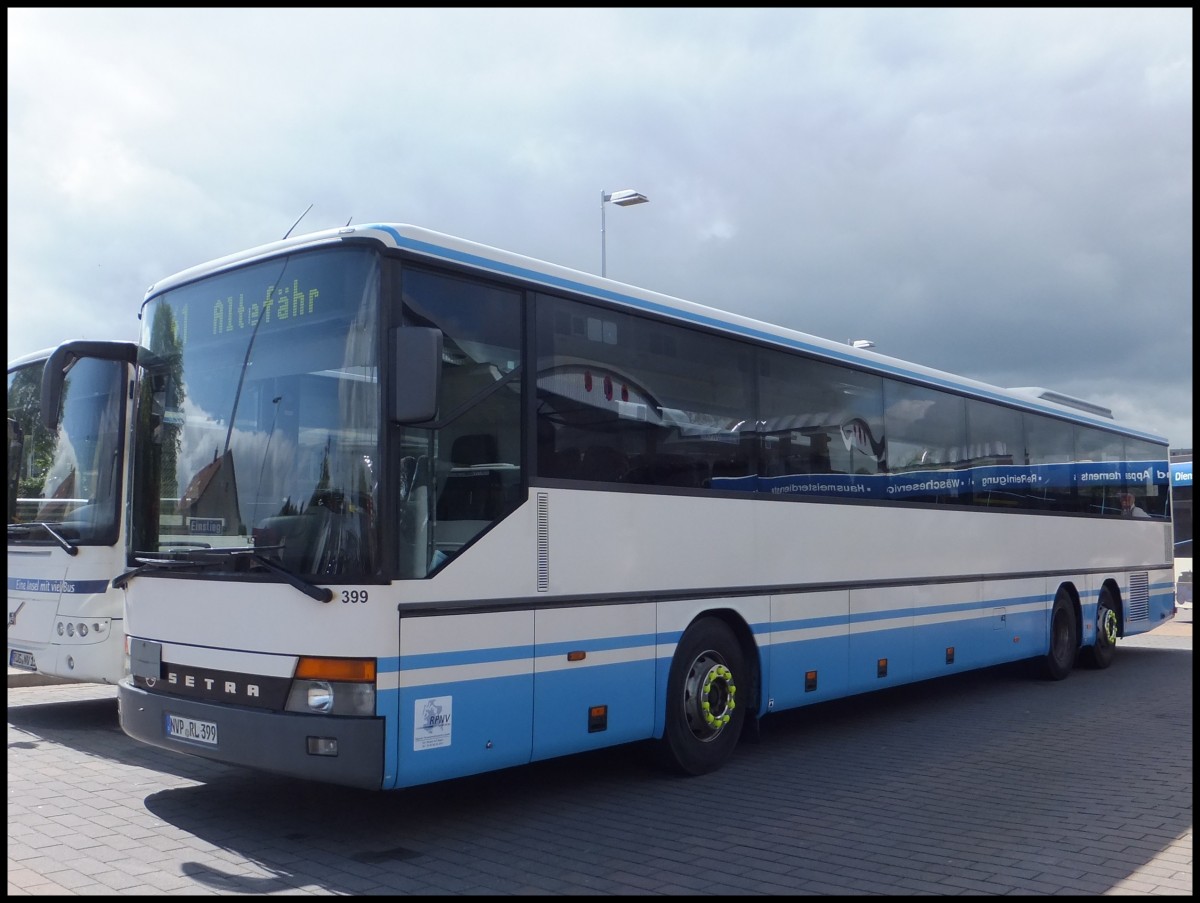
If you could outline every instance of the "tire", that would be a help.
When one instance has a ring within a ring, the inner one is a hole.
[[[1072,600],[1067,590],[1059,588],[1051,611],[1049,648],[1043,659],[1042,668],[1045,677],[1051,680],[1063,680],[1069,675],[1075,666],[1078,649],[1077,620]]]
[[[672,663],[667,686],[665,731],[659,745],[660,755],[668,766],[686,775],[700,775],[719,769],[732,755],[746,717],[750,699],[737,700],[738,686],[743,685],[747,697],[750,678],[741,647],[729,626],[716,618],[708,617],[695,622],[686,630],[677,647]]]
[[[1115,657],[1120,627],[1119,608],[1117,600],[1109,587],[1105,587],[1100,592],[1097,608],[1097,633],[1094,645],[1085,648],[1083,657],[1086,664],[1093,669],[1106,669],[1111,665]]]

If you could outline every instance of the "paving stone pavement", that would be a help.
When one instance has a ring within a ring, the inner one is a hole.
[[[1112,669],[1078,670],[1062,683],[1039,682],[1015,667],[990,669],[767,717],[759,744],[743,744],[725,769],[699,778],[675,779],[652,768],[637,745],[392,793],[373,793],[299,782],[168,753],[136,743],[119,731],[113,687],[54,682],[8,686],[8,895],[409,895],[685,895],[1192,895],[1192,648],[1189,616],[1122,643]]]

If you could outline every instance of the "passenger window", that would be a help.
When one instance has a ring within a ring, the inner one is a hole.
[[[753,433],[751,350],[743,343],[690,328],[540,294],[537,298],[538,465],[541,476],[580,481],[688,489],[710,489],[715,463],[744,460],[732,467],[745,471],[745,435]]]

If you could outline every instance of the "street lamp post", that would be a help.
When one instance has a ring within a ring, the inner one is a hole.
[[[606,248],[605,225],[605,205],[610,202],[619,206],[630,206],[649,202],[649,198],[635,190],[625,189],[609,193],[602,190],[601,195],[601,275],[606,277]]]

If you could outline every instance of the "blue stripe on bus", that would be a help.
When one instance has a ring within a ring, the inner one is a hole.
[[[403,655],[378,659],[378,669],[381,674],[390,674],[456,666],[526,660],[558,656],[574,650],[589,652],[620,650],[677,643],[682,634],[681,629],[654,634],[640,634],[541,644],[536,646],[524,645]],[[767,640],[776,634],[838,626],[864,625],[903,617],[947,615],[975,612],[981,617],[990,617],[994,608],[1040,605],[1046,609],[1024,612],[1024,616],[1042,614],[1053,601],[1053,594],[1036,594],[1002,597],[986,600],[820,616],[751,624],[750,629],[755,636]],[[1149,588],[1151,599],[1163,602],[1173,595],[1175,587],[1171,580],[1152,583]],[[1090,617],[1099,595],[1099,588],[1081,589],[1080,598]],[[955,619],[947,618],[942,621],[921,625],[921,629],[931,629],[954,623]],[[904,630],[911,628],[905,625],[887,629]],[[1021,612],[1011,612],[1010,617],[1022,616]],[[808,639],[788,642],[816,642]]]
[[[583,639],[551,643],[537,643],[538,656],[563,655],[572,651],[594,652],[628,648],[656,644],[659,640],[659,635],[650,634]]]
[[[486,648],[433,653],[411,654],[402,654],[399,659],[404,670],[416,670],[463,665],[519,660],[531,658],[534,654],[534,647],[527,645]]]

